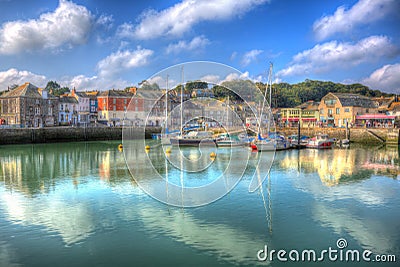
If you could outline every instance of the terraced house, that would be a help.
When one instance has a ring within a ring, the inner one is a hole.
[[[331,126],[344,127],[347,123],[351,125],[356,123],[357,116],[361,115],[370,114],[378,114],[378,103],[374,101],[368,97],[357,94],[345,93],[329,93],[322,98],[318,108],[319,108],[320,120],[324,125]]]
[[[47,90],[39,88],[30,83],[26,83],[1,95],[0,100],[2,108],[0,116],[3,124],[19,127],[34,127],[55,126],[58,122],[58,98],[50,94]]]

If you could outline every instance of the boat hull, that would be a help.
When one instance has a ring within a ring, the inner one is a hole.
[[[214,140],[210,139],[181,139],[171,138],[170,141],[171,145],[188,146],[199,146],[200,144],[205,145],[213,146],[217,143]]]

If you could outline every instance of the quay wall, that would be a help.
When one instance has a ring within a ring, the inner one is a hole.
[[[47,128],[22,128],[0,129],[0,145],[13,144],[40,143],[69,142],[82,141],[111,140],[122,140],[122,127],[49,127]],[[354,143],[377,144],[387,142],[395,145],[399,145],[399,129],[392,129],[382,128],[378,129],[366,128],[349,128],[350,141]],[[346,139],[346,129],[342,128],[301,128],[301,135],[314,136],[319,133],[324,133],[333,138],[342,139]],[[277,128],[277,131],[285,135],[297,134],[298,128]],[[161,127],[146,127],[146,138],[151,138],[151,133],[160,133]],[[131,134],[139,136],[143,132],[143,128],[131,128]]]
[[[122,127],[49,127],[47,128],[20,128],[0,129],[0,145],[15,144],[40,143],[71,142],[80,141],[112,140],[122,140]],[[152,133],[160,132],[162,128],[156,127],[146,127],[146,138],[151,138]],[[143,128],[132,128],[132,132],[135,136],[136,131],[138,136],[143,132]]]
[[[349,128],[349,138],[350,142],[356,143],[375,144],[389,142],[393,144],[399,144],[399,129],[378,128]],[[328,134],[331,138],[344,139],[346,138],[346,128],[301,128],[301,135],[314,136],[319,133]],[[297,128],[277,128],[276,130],[281,133],[285,135],[297,134],[298,130]],[[396,137],[394,139],[388,140],[388,132],[390,132],[390,135]]]

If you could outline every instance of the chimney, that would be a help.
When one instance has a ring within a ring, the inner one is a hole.
[[[137,88],[136,87],[132,87],[128,90],[135,95],[136,95],[137,91]]]

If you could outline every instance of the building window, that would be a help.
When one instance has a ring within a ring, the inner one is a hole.
[[[328,109],[328,115],[332,115],[333,113],[332,114],[332,109]]]
[[[39,115],[40,113],[40,107],[35,107],[35,115]]]
[[[320,109],[320,114],[324,114],[324,109]]]
[[[344,111],[345,113],[349,113],[350,111],[350,109],[349,108],[345,108]]]
[[[113,102],[113,104],[116,104],[116,99],[114,97]]]
[[[329,99],[324,101],[326,105],[332,106],[333,105],[337,102],[336,101],[335,99]]]
[[[340,114],[340,108],[336,108],[336,114]]]
[[[113,111],[116,111],[116,106],[114,104],[113,109]]]
[[[104,106],[106,103],[106,99],[104,97],[103,102]]]
[[[126,106],[127,102],[127,99],[124,99],[124,103]]]
[[[65,115],[61,114],[60,119],[61,122],[65,121],[64,120],[64,116]]]

